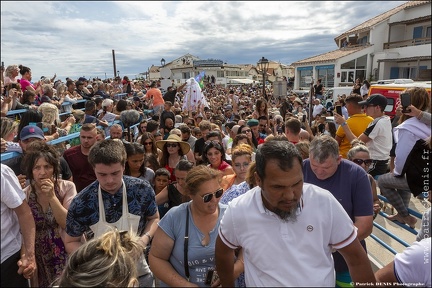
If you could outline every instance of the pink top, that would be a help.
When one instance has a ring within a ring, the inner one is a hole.
[[[19,83],[20,83],[22,91],[26,91],[28,86],[30,86],[34,88],[35,89],[37,88],[31,83],[27,80],[22,78],[23,79],[20,79]]]
[[[222,161],[218,168],[219,171],[223,171],[228,168],[231,167],[227,162],[223,161]],[[207,164],[209,165],[207,166],[211,168],[211,164]]]

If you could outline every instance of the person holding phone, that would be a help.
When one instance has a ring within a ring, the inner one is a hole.
[[[412,192],[416,196],[420,194],[419,191],[414,191],[408,183],[407,177],[403,177],[407,169],[406,164],[412,150],[418,140],[424,140],[431,136],[431,125],[421,122],[418,118],[403,114],[400,118],[398,126],[394,128],[394,136],[396,144],[394,167],[393,171],[380,176],[378,179],[378,186],[381,192],[389,201],[392,206],[397,210],[398,214],[387,217],[394,222],[396,220],[407,225],[414,229],[417,219],[409,214],[408,208]],[[406,94],[410,95],[410,99],[411,105],[421,111],[427,112],[430,108],[431,101],[427,91],[423,88],[416,87],[407,89],[401,96],[402,101],[402,95]],[[422,175],[417,175],[413,181],[423,183]],[[400,102],[403,105],[408,103],[404,100],[405,103]]]
[[[358,95],[353,94],[348,96],[345,100],[347,110],[349,116],[345,122],[355,136],[359,136],[363,131],[365,131],[369,123],[373,121],[373,118],[363,113],[362,108],[358,103],[364,100],[362,97]],[[347,153],[351,148],[351,141],[347,138],[343,128],[339,125],[337,129],[335,138],[339,144],[339,150],[342,157],[346,159],[347,157]],[[335,120],[338,116],[337,115],[343,116],[337,112],[335,114]]]
[[[351,131],[345,120],[341,115],[335,114],[335,119],[336,123],[342,126],[347,137],[350,142],[355,139],[358,139],[364,142],[369,149],[373,162],[370,166],[368,172],[369,173],[376,178],[380,175],[387,173],[389,166],[390,152],[393,145],[392,127],[390,118],[384,112],[387,105],[387,98],[380,94],[374,94],[365,100],[358,103],[360,106],[364,107],[367,115],[372,117],[374,119],[363,132],[357,138]]]

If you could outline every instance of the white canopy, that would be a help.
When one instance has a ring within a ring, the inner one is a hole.
[[[227,84],[251,84],[255,81],[251,79],[247,79],[245,78],[243,79],[227,79]]]

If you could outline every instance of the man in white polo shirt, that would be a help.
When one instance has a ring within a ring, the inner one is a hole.
[[[261,145],[256,154],[256,167],[255,178],[258,187],[233,200],[227,209],[219,227],[219,235],[216,242],[216,266],[223,287],[234,287],[233,269],[235,249],[241,248],[244,254],[236,260],[244,262],[246,286],[258,287],[299,286],[335,286],[335,277],[332,250],[335,249],[341,253],[348,264],[354,283],[374,283],[375,279],[369,260],[357,237],[357,230],[341,205],[330,192],[314,185],[303,183],[302,158],[293,144],[283,140],[271,140]]]

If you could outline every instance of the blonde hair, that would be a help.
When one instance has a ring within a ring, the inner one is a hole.
[[[253,149],[252,148],[249,144],[242,143],[234,147],[232,150],[232,154],[231,155],[232,161],[235,161],[236,158],[244,155],[248,156],[249,160],[253,159],[252,158]]]
[[[57,283],[61,287],[134,287],[134,284],[138,284],[136,263],[143,250],[143,246],[140,243],[137,236],[133,236],[125,231],[120,233],[117,229],[108,232],[97,238],[91,240],[83,244],[80,248],[70,255],[65,268]]]
[[[44,103],[43,103],[38,107],[38,111],[42,113],[42,122],[48,123],[51,124],[56,124],[57,127],[61,122],[61,121],[59,117],[59,112],[57,107],[53,104],[46,102]]]
[[[67,89],[65,83],[61,83],[59,84],[58,85],[56,89],[57,93],[58,98],[59,97],[62,97],[64,93],[65,93]]]
[[[16,130],[17,130],[18,124],[18,122],[13,121],[13,120],[6,117],[1,117],[1,138],[5,138],[11,133]]]
[[[13,65],[9,65],[6,69],[5,72],[4,76],[5,74],[5,77],[10,77],[8,78],[12,77],[12,72],[16,70],[20,70],[19,69],[18,65],[14,64]]]
[[[301,155],[303,160],[309,158],[309,152],[310,142],[306,140],[302,140],[304,141],[299,141],[299,142],[295,144],[295,146]]]

